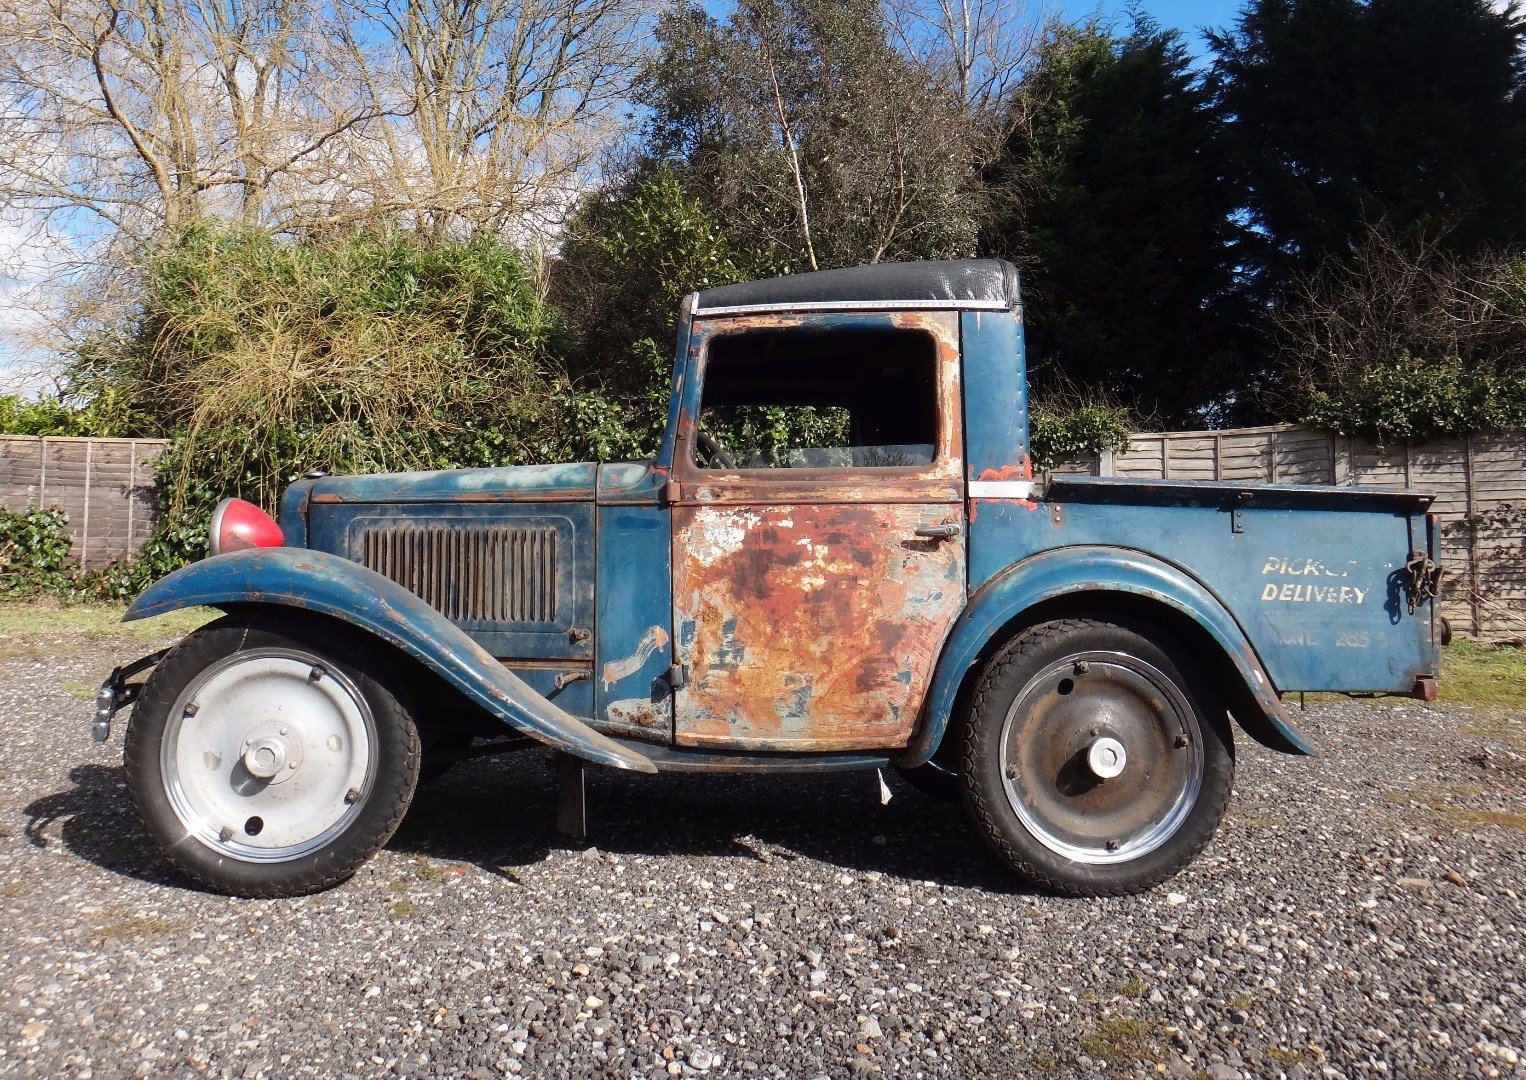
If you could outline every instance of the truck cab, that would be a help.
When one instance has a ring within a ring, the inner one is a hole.
[[[119,670],[102,688],[97,734],[126,699],[138,699],[125,744],[130,785],[148,828],[179,868],[210,888],[263,895],[308,892],[343,879],[389,837],[424,773],[486,746],[552,748],[562,767],[565,822],[580,828],[583,763],[645,771],[898,769],[920,786],[960,797],[998,859],[1046,887],[1080,896],[1140,891],[1177,872],[1207,843],[1230,797],[1235,731],[1288,754],[1314,752],[1280,702],[1292,690],[1435,694],[1437,535],[1426,494],[1401,491],[1057,477],[1041,484],[1030,467],[1021,302],[1015,269],[994,259],[845,268],[728,286],[689,296],[680,313],[668,424],[654,460],[303,479],[287,490],[276,526],[249,504],[227,503],[213,529],[214,554],[150,587],[126,618],[202,603],[228,612],[152,666],[141,689]]]

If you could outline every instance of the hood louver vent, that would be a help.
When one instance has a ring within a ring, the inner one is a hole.
[[[361,534],[362,564],[413,592],[452,621],[467,624],[554,623],[557,619],[557,528],[406,526],[369,528]]]

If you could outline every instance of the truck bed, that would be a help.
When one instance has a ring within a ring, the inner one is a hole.
[[[1416,551],[1438,560],[1436,530],[1425,512],[1434,496],[1410,490],[1056,476],[1035,502],[983,500],[971,506],[970,572],[972,590],[1022,557],[1059,547],[1098,545],[1140,551],[1182,568],[1215,595],[1242,626],[1278,691],[1412,692],[1417,677],[1437,672],[1435,604],[1409,607],[1407,562]]]

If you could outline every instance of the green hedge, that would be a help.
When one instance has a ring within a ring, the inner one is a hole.
[[[1368,436],[1380,444],[1406,440],[1422,441],[1439,437],[1526,427],[1526,371],[1469,370],[1455,357],[1432,363],[1405,356],[1392,364],[1368,368],[1335,389],[1313,389],[1300,420],[1312,426],[1334,430],[1342,434]]]
[[[67,515],[57,508],[29,507],[21,511],[0,510],[0,596],[8,598],[25,598],[47,593],[68,594],[76,587],[76,576],[70,556],[72,541]]]
[[[1120,407],[1098,403],[1069,408],[1039,405],[1030,410],[1030,451],[1034,469],[1044,469],[1065,461],[1110,450],[1123,451],[1128,449],[1130,428],[1128,412]]]

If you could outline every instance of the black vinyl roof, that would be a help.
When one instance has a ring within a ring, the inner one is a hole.
[[[694,314],[719,314],[750,309],[776,310],[934,307],[1009,310],[1019,305],[1019,288],[1016,267],[1002,259],[888,263],[804,273],[730,285],[698,292],[693,309]]]

